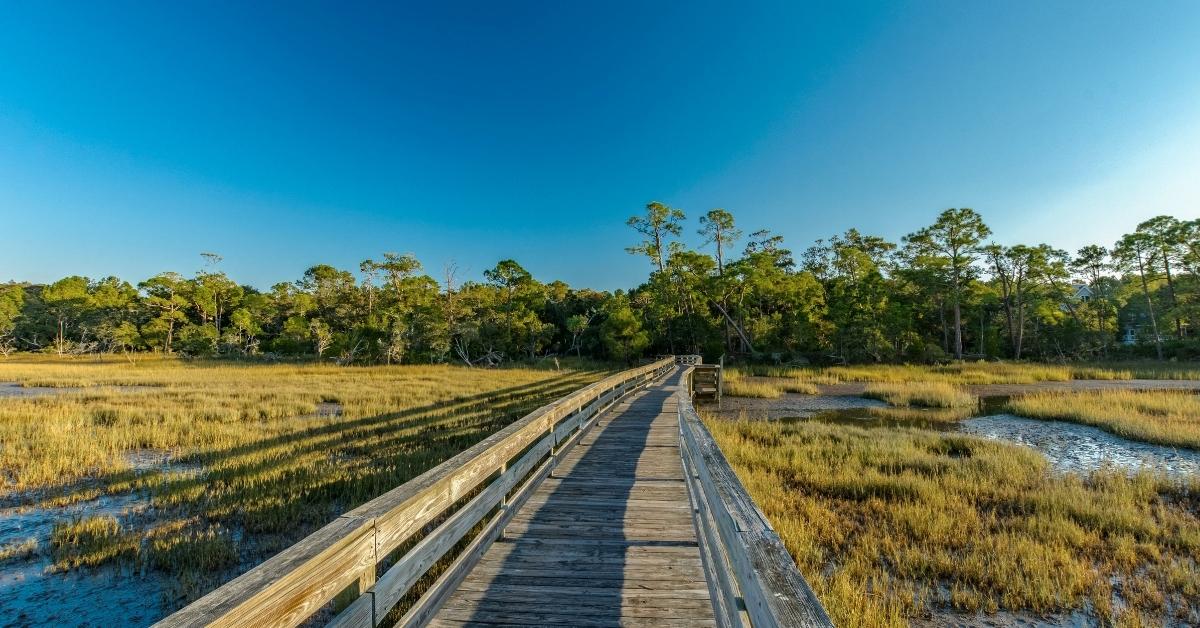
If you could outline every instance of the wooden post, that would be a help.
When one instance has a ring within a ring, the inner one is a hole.
[[[502,514],[507,510],[509,505],[508,492],[506,491],[502,496],[498,508],[499,513]],[[501,464],[499,472],[502,477],[508,469],[508,463],[506,461]],[[502,526],[497,534],[497,540],[504,540],[504,529]]]

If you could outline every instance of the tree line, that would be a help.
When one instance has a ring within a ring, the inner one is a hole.
[[[12,282],[0,285],[0,354],[32,350],[63,355],[150,351],[191,356],[310,357],[347,364],[455,362],[478,365],[569,355],[627,362],[655,353],[689,353],[778,362],[844,363],[988,358],[1089,359],[1120,357],[1200,357],[1195,328],[1200,311],[1200,221],[1161,216],[1143,222],[1111,246],[1089,245],[1072,254],[1045,244],[997,245],[982,217],[971,209],[947,209],[933,223],[894,242],[854,230],[820,240],[795,255],[780,236],[763,229],[744,236],[731,212],[714,208],[698,218],[699,250],[682,241],[687,219],[682,210],[654,201],[626,222],[639,238],[626,251],[649,260],[647,281],[629,291],[606,292],[537,280],[515,260],[503,260],[483,273],[483,280],[460,282],[452,264],[434,278],[413,255],[391,253],[361,262],[356,273],[326,265],[312,266],[297,281],[278,283],[265,292],[236,282],[219,269],[221,256],[205,252],[203,268],[189,277],[167,271],[134,284],[118,278],[67,277],[46,285]]]

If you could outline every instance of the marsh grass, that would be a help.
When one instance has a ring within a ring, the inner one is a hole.
[[[74,518],[54,523],[50,538],[51,555],[55,569],[67,570],[83,566],[96,566],[110,561],[136,559],[140,543],[138,535],[122,527],[115,517],[107,515]]]
[[[962,385],[1005,384],[1029,384],[1048,381],[1153,379],[1200,380],[1200,368],[1184,363],[1130,362],[1064,365],[1011,362],[991,362],[978,361],[936,365],[863,365],[828,367],[791,367],[760,365],[740,365],[731,369],[746,375],[762,377],[795,379],[813,384],[824,385],[846,382],[941,382]]]
[[[1107,363],[1097,366],[1101,370],[1112,370],[1129,374],[1130,378],[1143,379],[1191,380],[1200,380],[1200,368],[1194,363],[1159,362],[1151,361],[1132,361]]]
[[[173,530],[169,533],[158,532],[146,543],[146,559],[153,567],[162,571],[180,573],[189,571],[204,572],[216,571],[235,565],[238,561],[238,551],[230,533],[217,526],[201,530]]]
[[[779,381],[774,383],[781,391],[790,393],[814,395],[820,392],[816,385],[808,381],[791,378]]]
[[[1067,381],[1072,379],[1073,370],[1068,367],[1035,364],[984,362],[964,362],[954,364],[933,366],[911,365],[879,365],[829,368],[824,371],[844,381],[889,382],[939,382],[964,385],[979,384],[1019,384],[1046,381]]]
[[[1086,609],[1101,624],[1137,625],[1192,624],[1200,620],[1200,522],[1196,497],[1200,481],[1176,482],[1145,474],[1129,477],[1114,470],[1082,476],[1053,474],[1044,458],[1032,449],[959,435],[904,428],[867,429],[819,422],[733,422],[707,417],[707,424],[747,488],[773,525],[838,626],[900,626],[947,611],[1047,614]]]
[[[919,408],[907,407],[878,407],[866,408],[865,410],[871,417],[885,421],[893,421],[899,424],[927,424],[954,423],[975,416],[976,409],[972,404],[967,406],[947,407],[923,407]]]
[[[915,406],[933,408],[961,408],[977,406],[978,400],[974,395],[952,384],[941,382],[910,382],[906,383],[876,383],[868,385],[862,396],[881,400],[893,406]]]
[[[804,367],[788,367],[757,365],[741,365],[734,367],[726,368],[726,374],[732,373],[736,375],[780,379],[791,380],[816,386],[841,383],[839,379],[835,376],[825,373],[823,369]]]
[[[247,567],[294,543],[345,511],[406,482],[532,410],[607,374],[589,364],[563,360],[562,371],[551,367],[486,369],[444,366],[338,367],[329,365],[232,363],[141,358],[128,362],[68,361],[42,357],[0,361],[0,380],[77,389],[54,395],[0,398],[0,500],[46,509],[111,495],[143,494],[157,517],[152,521],[99,518],[61,521],[54,529],[50,551],[56,568],[67,569],[129,559],[161,570],[175,564],[178,594],[167,605],[178,606],[220,584],[213,575]],[[167,463],[144,467],[136,454],[150,450],[170,455]],[[317,404],[334,400],[342,406],[341,416],[317,415]]]
[[[816,385],[809,381],[793,377],[768,377],[753,375],[749,372],[738,369],[727,369],[723,376],[723,394],[738,397],[780,398],[783,393],[816,394],[820,391]],[[747,379],[748,375],[755,379]]]
[[[1038,419],[1055,419],[1091,425],[1129,439],[1171,446],[1200,449],[1200,396],[1189,392],[1177,391],[1151,391],[1107,390],[1108,391],[1041,392],[1015,398],[1009,401],[1006,408],[1015,414]]]
[[[16,541],[0,546],[0,564],[12,561],[26,560],[37,554],[39,547],[39,541],[35,538],[30,538],[20,541]]]
[[[774,399],[782,396],[783,390],[778,386],[770,382],[752,381],[741,379],[726,379],[723,384],[723,394],[735,397],[745,397]]]

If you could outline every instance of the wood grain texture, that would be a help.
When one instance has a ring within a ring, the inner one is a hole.
[[[679,447],[678,405],[683,384],[680,370],[662,384],[647,388],[617,402],[560,460],[552,478],[545,481],[506,527],[503,540],[494,543],[435,614],[430,625],[536,625],[619,626],[623,625],[716,626],[710,592],[704,573]]]

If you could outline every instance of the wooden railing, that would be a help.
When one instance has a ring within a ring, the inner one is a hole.
[[[704,566],[719,626],[787,627],[832,626],[832,622],[799,571],[780,539],[745,489],[696,412],[691,401],[692,377],[696,369],[692,366],[684,375],[688,385],[679,392],[678,407],[682,458],[689,487]]]
[[[329,606],[335,597],[358,594],[330,623],[339,626],[377,626],[437,561],[448,559],[452,562],[404,613],[399,625],[423,625],[464,577],[558,460],[595,422],[595,417],[615,402],[674,368],[674,358],[665,358],[649,365],[628,370],[583,388],[533,412],[413,480],[349,512],[274,557],[159,622],[158,626],[297,626]],[[451,552],[478,525],[483,528],[452,556]],[[376,578],[381,563],[388,567]]]

